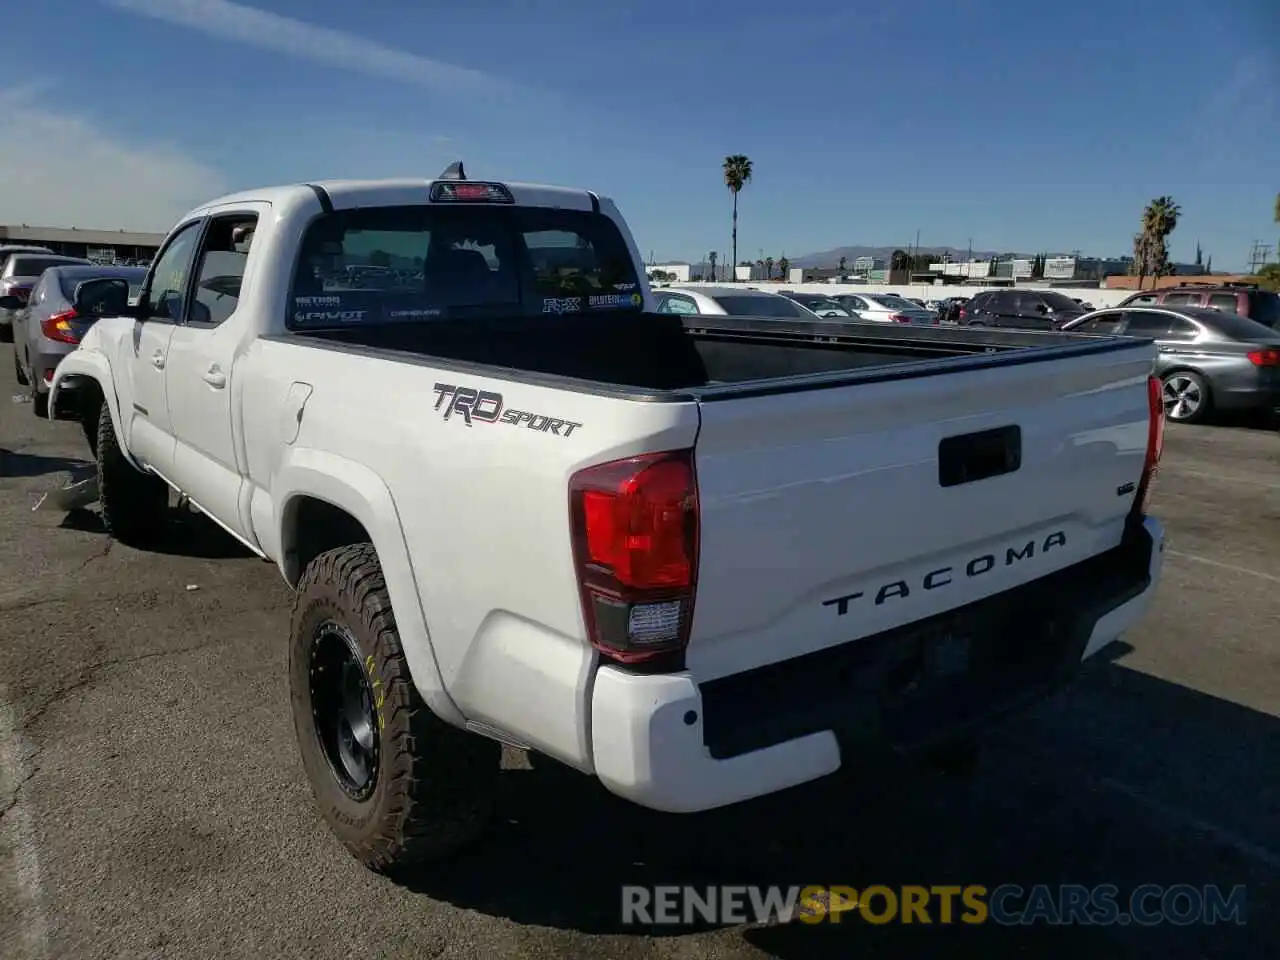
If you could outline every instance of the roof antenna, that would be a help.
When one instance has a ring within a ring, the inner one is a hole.
[[[463,162],[460,160],[451,164],[441,173],[437,179],[444,180],[466,180],[467,178],[464,171]]]

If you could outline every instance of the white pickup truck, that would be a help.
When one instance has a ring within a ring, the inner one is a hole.
[[[118,280],[89,281],[77,293],[77,310],[101,318],[55,372],[49,409],[84,418],[97,459],[102,517],[112,536],[142,546],[165,519],[171,487],[280,571],[297,593],[289,643],[293,714],[304,765],[325,820],[356,858],[380,872],[456,850],[482,830],[496,788],[502,742],[530,749],[598,778],[613,793],[664,812],[701,811],[781,790],[876,758],[971,739],[981,723],[1042,696],[1144,615],[1162,570],[1163,527],[1144,512],[1164,433],[1151,341],[1063,334],[656,314],[634,240],[613,202],[590,191],[468,180],[458,164],[436,180],[313,183],[244,192],[191,211],[166,238],[135,306]]]

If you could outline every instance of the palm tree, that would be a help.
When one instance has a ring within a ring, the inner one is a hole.
[[[710,268],[711,279],[713,282],[717,279],[716,266],[718,255],[717,251],[712,250],[707,256],[708,261]]]
[[[724,158],[723,165],[724,182],[733,195],[732,244],[733,263],[738,263],[737,243],[738,231],[738,195],[752,177],[753,169],[752,161],[744,155],[729,155]]]
[[[890,259],[890,269],[896,271],[909,269],[910,263],[908,254],[903,250],[897,249],[892,252]]]
[[[1149,275],[1156,279],[1168,274],[1170,270],[1167,239],[1176,228],[1181,212],[1177,203],[1169,195],[1163,195],[1152,200],[1144,210],[1141,231],[1135,241],[1135,260],[1141,252],[1142,260],[1139,266],[1139,288],[1141,289],[1144,277]]]
[[[780,279],[784,281],[788,280],[788,273],[790,266],[790,262],[783,253],[778,262],[778,266],[780,274]]]
[[[774,258],[771,256],[767,256],[764,260],[766,279],[772,279],[772,273],[774,265]]]
[[[847,256],[841,256],[839,259],[839,272],[842,277],[846,274],[847,264]]]

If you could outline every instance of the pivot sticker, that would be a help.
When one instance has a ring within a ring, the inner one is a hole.
[[[583,424],[506,407],[502,393],[478,390],[468,387],[437,382],[433,387],[437,397],[434,409],[442,413],[442,418],[447,421],[457,416],[468,428],[478,423],[488,424],[499,423],[525,428],[537,432],[548,432],[560,437],[567,437]]]

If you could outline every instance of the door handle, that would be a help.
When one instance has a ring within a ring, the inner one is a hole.
[[[201,377],[207,384],[216,389],[220,389],[224,387],[226,383],[226,375],[215,365],[209,368]]]
[[[151,362],[156,369],[163,369],[165,365],[165,357],[161,352],[157,352],[152,355]]]

